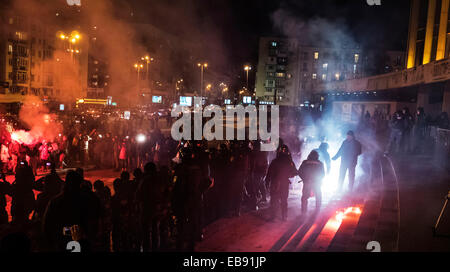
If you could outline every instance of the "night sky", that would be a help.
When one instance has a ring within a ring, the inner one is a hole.
[[[291,19],[303,22],[316,19],[327,20],[337,28],[342,29],[358,43],[363,47],[399,50],[405,50],[407,36],[410,0],[382,0],[382,6],[369,6],[365,0],[228,0],[160,0],[146,1],[132,0],[131,5],[142,8],[135,9],[142,13],[139,17],[173,33],[187,34],[192,27],[203,29],[204,35],[212,35],[224,44],[228,54],[236,63],[257,62],[258,50],[258,37],[265,35],[283,36],[287,35],[274,26],[274,15],[280,10],[289,15]]]
[[[314,39],[309,45],[315,45],[317,33],[326,37],[331,37],[332,41],[350,40],[350,44],[365,48],[387,50],[405,50],[408,33],[408,21],[410,9],[410,0],[381,0],[382,6],[369,6],[365,0],[112,0],[115,15],[124,21],[128,20],[141,23],[150,23],[163,30],[199,44],[205,48],[196,53],[199,62],[205,60],[211,64],[210,70],[215,69],[221,73],[244,76],[242,68],[244,64],[250,64],[256,66],[258,59],[258,41],[260,36],[274,36],[303,37],[304,28],[315,28],[315,33],[308,35]],[[109,0],[81,0],[82,4],[97,1],[104,1],[109,2]],[[6,2],[13,2],[13,0],[0,0],[0,7]],[[65,0],[51,0],[60,4],[65,5]],[[49,0],[34,0],[49,3]],[[255,74],[250,73],[250,82]],[[329,42],[329,48],[334,46]]]

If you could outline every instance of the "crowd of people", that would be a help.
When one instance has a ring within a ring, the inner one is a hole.
[[[203,240],[203,228],[208,224],[222,217],[239,217],[243,210],[257,210],[262,207],[268,207],[270,211],[267,220],[275,220],[281,207],[281,220],[288,220],[287,207],[291,178],[298,176],[303,183],[302,212],[307,212],[308,199],[314,194],[318,211],[322,205],[321,185],[324,175],[330,172],[330,161],[341,158],[339,181],[340,191],[347,173],[349,178],[349,191],[353,190],[355,179],[355,169],[362,151],[362,144],[357,140],[353,131],[348,131],[347,138],[332,158],[328,152],[328,144],[324,142],[316,149],[310,152],[298,169],[292,158],[303,152],[301,140],[291,147],[280,139],[279,148],[274,152],[261,152],[259,141],[226,141],[218,142],[196,141],[177,141],[165,136],[155,125],[151,131],[127,136],[128,132],[117,134],[108,133],[102,134],[96,129],[88,129],[85,133],[69,130],[52,143],[44,142],[31,146],[2,142],[2,159],[16,161],[11,170],[10,165],[3,163],[3,170],[12,172],[16,176],[13,183],[7,182],[4,173],[0,179],[0,234],[3,238],[0,245],[2,249],[20,248],[36,251],[65,251],[68,241],[79,241],[84,251],[102,252],[109,251],[117,252],[166,251],[170,250],[193,251],[197,242]],[[424,128],[423,110],[419,109],[414,117],[404,108],[403,112],[396,112],[389,121],[376,114],[372,116],[366,114],[361,125],[367,127],[375,124],[376,129],[389,122],[390,133],[387,150],[398,148],[411,133],[413,137]],[[120,171],[111,188],[101,180],[90,181],[85,178],[82,166],[88,165]],[[66,171],[64,179],[56,169],[79,163],[78,169]],[[38,168],[51,170],[48,174],[38,178]],[[10,222],[7,210],[6,196],[11,197]]]
[[[63,181],[56,172],[56,164],[51,164],[51,173],[36,180],[31,166],[25,161],[20,161],[16,169],[15,180],[11,185],[5,180],[0,183],[1,217],[0,224],[8,224],[5,195],[12,196],[11,207],[12,224],[30,226],[34,250],[65,250],[67,242],[75,239],[81,242],[83,249],[89,251],[152,251],[173,249],[184,250],[193,250],[196,241],[202,240],[202,229],[205,224],[224,216],[240,216],[242,202],[246,203],[254,209],[260,204],[267,201],[266,184],[264,183],[265,171],[268,167],[267,153],[259,151],[258,142],[231,142],[221,144],[218,149],[208,147],[206,142],[181,142],[172,150],[176,155],[164,162],[158,154],[158,150],[170,153],[168,146],[155,150],[154,159],[144,165],[143,170],[138,167],[133,170],[133,180],[125,169],[113,183],[114,194],[100,179],[92,183],[85,179],[81,168],[67,172]],[[39,192],[36,198],[33,191]],[[277,191],[272,188],[271,193]]]
[[[388,123],[390,134],[385,152],[387,154],[396,154],[423,153],[428,149],[429,151],[432,143],[430,135],[430,128],[433,126],[442,129],[450,129],[450,121],[447,113],[443,112],[433,119],[430,115],[427,115],[422,107],[419,107],[414,114],[410,113],[409,108],[406,107],[401,110],[394,113]]]

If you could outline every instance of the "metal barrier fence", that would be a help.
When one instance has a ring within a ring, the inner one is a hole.
[[[433,133],[435,135],[432,135],[435,140],[435,154],[436,162],[440,164],[442,167],[447,168],[450,172],[450,130],[447,129],[435,128],[435,134]]]

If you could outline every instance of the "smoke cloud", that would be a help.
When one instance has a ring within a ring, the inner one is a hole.
[[[19,113],[19,120],[31,130],[27,131],[23,130],[11,131],[11,138],[19,143],[23,143],[28,145],[32,145],[42,141],[53,141],[62,131],[62,125],[57,120],[57,115],[49,113],[49,110],[38,97],[29,95],[25,99],[22,107]]]
[[[314,17],[310,19],[306,20],[295,16],[291,11],[284,8],[280,8],[273,13],[271,17],[273,24],[274,30],[289,38],[297,38],[303,45],[318,46],[330,48],[354,48],[358,46],[358,44],[355,40],[348,27],[344,18],[328,19],[318,17]]]

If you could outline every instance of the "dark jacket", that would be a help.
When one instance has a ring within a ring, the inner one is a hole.
[[[266,178],[266,186],[270,188],[272,194],[280,192],[282,190],[288,190],[290,182],[289,179],[297,175],[297,170],[290,156],[283,155],[279,156],[272,161],[269,167]]]
[[[317,160],[304,160],[299,169],[299,175],[303,182],[308,183],[314,183],[321,182],[321,181],[325,175],[324,166],[322,162]]]
[[[362,151],[361,143],[355,139],[351,140],[346,140],[344,141],[334,159],[341,157],[341,163],[347,164],[352,166],[356,166],[357,162],[358,156],[361,155]]]

